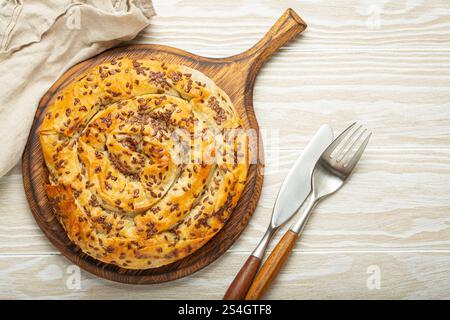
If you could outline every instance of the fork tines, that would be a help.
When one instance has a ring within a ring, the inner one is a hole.
[[[361,125],[359,125],[355,122],[342,132],[329,146],[324,153],[324,157],[329,157],[329,161],[334,165],[343,167],[351,171],[359,160],[363,153],[371,137],[372,133]]]

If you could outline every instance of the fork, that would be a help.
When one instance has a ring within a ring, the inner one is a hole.
[[[354,123],[346,129],[328,146],[319,159],[314,168],[311,179],[312,188],[310,194],[300,210],[300,217],[283,236],[257,274],[245,298],[247,300],[255,300],[262,297],[288,258],[296,241],[304,228],[315,206],[323,199],[339,190],[347,180],[361,157],[368,143],[372,133],[360,125]]]

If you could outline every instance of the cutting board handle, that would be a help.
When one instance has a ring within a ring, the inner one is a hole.
[[[245,65],[249,67],[250,70],[258,71],[260,66],[277,50],[289,41],[306,29],[307,25],[293,9],[289,8],[284,13],[264,36],[264,37],[248,50],[234,57],[235,60],[240,61]]]

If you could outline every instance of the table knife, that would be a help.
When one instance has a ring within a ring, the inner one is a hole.
[[[322,125],[318,131],[297,160],[283,182],[275,202],[270,223],[264,235],[255,249],[237,274],[224,296],[223,300],[243,300],[254,278],[264,256],[267,246],[277,230],[295,214],[311,191],[311,174],[316,163],[323,152],[330,144],[333,140],[333,131],[329,125]]]

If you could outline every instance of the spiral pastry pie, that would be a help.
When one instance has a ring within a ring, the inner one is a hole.
[[[241,129],[241,121],[228,96],[202,73],[184,66],[168,64],[153,60],[121,57],[88,70],[58,92],[56,99],[49,106],[39,132],[42,151],[49,173],[49,182],[46,191],[52,207],[71,241],[85,253],[103,262],[130,269],[145,269],[159,267],[183,258],[200,248],[224,226],[243,190],[248,172],[247,143]]]

